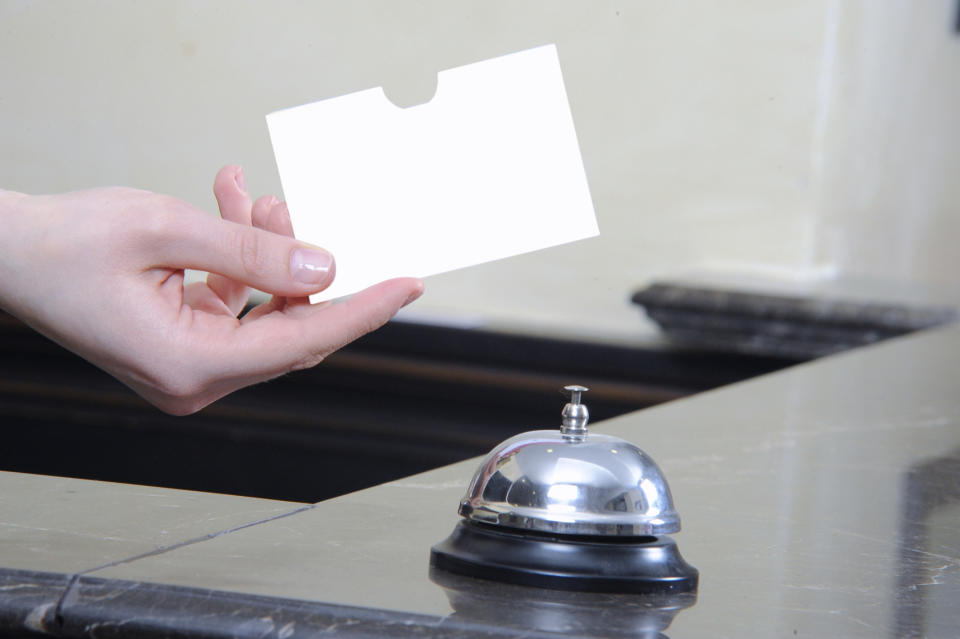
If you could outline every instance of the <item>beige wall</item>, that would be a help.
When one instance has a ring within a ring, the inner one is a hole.
[[[431,86],[434,71],[550,42],[557,44],[602,234],[599,238],[430,278],[426,297],[409,310],[413,314],[593,337],[643,338],[641,314],[628,303],[630,292],[655,277],[701,269],[755,273],[790,280],[846,274],[925,279],[956,269],[957,188],[960,38],[950,35],[952,0],[862,2],[830,0],[692,2],[532,1],[170,2],[35,2],[0,0],[0,186],[30,192],[51,192],[105,184],[123,184],[167,192],[214,210],[209,184],[216,169],[227,162],[244,164],[253,193],[280,191],[263,115],[274,110],[377,85],[412,99]]]
[[[959,299],[955,286],[960,282],[960,53],[960,33],[953,31],[960,5],[956,0],[892,1],[852,0],[836,3],[833,18],[835,29],[832,62],[824,74],[826,116],[822,159],[823,171],[818,209],[817,242],[818,259],[834,263],[839,272],[876,278],[944,284]]]

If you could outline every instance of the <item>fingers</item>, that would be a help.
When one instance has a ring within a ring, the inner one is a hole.
[[[251,322],[244,322],[227,334],[210,324],[215,333],[208,333],[193,344],[192,355],[209,366],[200,378],[190,381],[184,374],[178,374],[170,392],[151,384],[128,383],[151,402],[167,412],[180,415],[192,413],[238,389],[277,377],[290,371],[313,366],[335,350],[384,324],[403,306],[420,296],[424,286],[419,280],[406,278],[383,282],[360,293],[342,304],[295,308],[293,313],[273,313]]]
[[[259,199],[255,205],[253,213],[253,224],[255,227],[270,231],[277,234],[289,237],[294,237],[294,233],[288,210],[286,204],[279,201],[274,197],[265,202],[263,206],[256,206],[262,202]]]
[[[379,328],[395,315],[400,309],[418,299],[424,291],[424,286],[421,280],[413,278],[398,278],[372,286],[340,303],[331,305],[322,311],[324,320],[322,327],[318,322],[311,323],[312,330],[310,334],[315,348],[324,345],[326,355],[357,339],[363,335]],[[307,362],[309,367],[316,364]]]
[[[251,200],[246,188],[244,173],[241,167],[230,165],[222,168],[215,177],[213,189],[223,219],[241,224],[250,225],[252,221],[251,216]]]
[[[219,171],[214,181],[214,192],[222,219],[249,226],[252,222],[251,200],[246,188],[243,170],[238,166],[226,166]],[[241,311],[248,301],[250,292],[245,283],[231,279],[212,272],[207,278],[207,285],[210,291],[222,301],[221,307],[225,307],[225,311],[235,316]],[[192,298],[192,293],[184,301],[195,308],[199,308]],[[215,306],[215,300],[202,300],[206,309],[212,302]]]
[[[254,226],[288,237],[294,237],[294,232],[286,204],[273,198],[269,205],[260,207],[254,206],[253,217]],[[296,306],[308,306],[310,302],[308,297],[284,297],[274,296],[269,303],[252,310],[252,318],[277,310],[291,309]]]
[[[183,202],[179,202],[162,224],[156,225],[140,239],[140,250],[152,267],[197,269],[222,275],[228,278],[276,295],[302,297],[321,291],[329,285],[335,275],[335,265],[332,255],[323,249],[273,233],[230,221],[218,220]]]
[[[234,355],[230,364],[253,371],[257,370],[267,379],[294,370],[311,367],[336,350],[383,325],[402,307],[418,298],[423,293],[423,284],[419,279],[401,278],[383,282],[367,289],[340,303],[329,305],[309,305],[298,307],[289,312],[268,314],[243,323],[235,333],[236,344],[230,349]]]
[[[228,306],[221,295],[214,290],[210,281],[213,275],[209,275],[207,283],[195,282],[182,287],[182,303],[194,310],[201,311],[217,315],[224,315],[235,317],[240,312]],[[216,276],[221,281],[230,281],[220,276]]]

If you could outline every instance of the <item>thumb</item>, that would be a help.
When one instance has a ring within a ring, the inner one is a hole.
[[[165,224],[147,239],[143,249],[155,267],[191,268],[219,274],[266,292],[282,296],[302,297],[323,290],[333,281],[335,274],[335,262],[331,253],[322,248],[305,243],[292,238],[249,226],[215,218],[188,205],[178,212],[172,224]]]

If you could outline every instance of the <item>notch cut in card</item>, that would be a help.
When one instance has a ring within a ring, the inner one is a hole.
[[[331,250],[337,262],[337,275],[331,287],[311,299],[317,301],[349,295],[378,282],[400,276],[422,277],[550,247],[599,234],[555,47],[550,45],[439,72],[435,96],[428,102],[407,108],[396,107],[379,87],[268,114],[267,122],[294,231],[299,239]]]

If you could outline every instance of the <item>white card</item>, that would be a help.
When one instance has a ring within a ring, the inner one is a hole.
[[[599,234],[555,47],[548,45],[440,72],[433,100],[407,109],[394,106],[379,87],[268,114],[267,122],[296,237],[332,251],[337,265],[335,283],[311,300],[318,301],[351,294],[378,282],[398,276],[421,277],[545,248]]]

